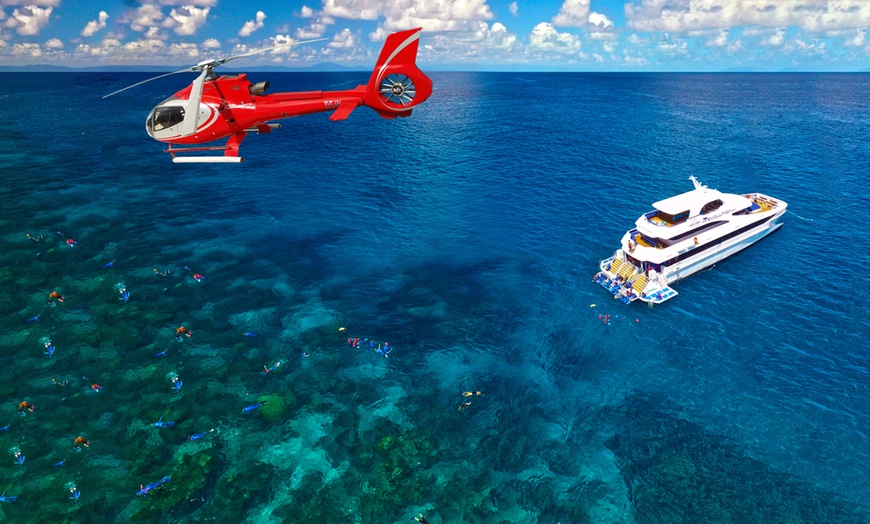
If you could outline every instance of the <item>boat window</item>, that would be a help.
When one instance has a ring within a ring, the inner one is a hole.
[[[689,217],[689,210],[673,214],[669,214],[661,211],[657,211],[648,219],[653,223],[657,225],[663,225],[672,226],[686,221]]]
[[[721,220],[717,221],[710,222],[699,227],[693,229],[669,239],[673,243],[675,243],[703,232],[712,229],[728,222]]]
[[[719,209],[723,204],[722,199],[719,199],[706,203],[701,210],[700,214],[706,214],[711,213]]]
[[[160,131],[176,125],[184,120],[184,107],[178,106],[158,106],[150,114],[147,121],[147,127],[150,132]]]

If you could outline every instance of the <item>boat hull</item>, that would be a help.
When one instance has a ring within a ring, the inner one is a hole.
[[[698,260],[692,260],[676,264],[668,269],[665,275],[668,284],[670,285],[701,271],[750,246],[773,232],[782,226],[780,215],[772,220],[753,229],[736,238],[717,244],[715,248],[711,248],[712,253],[705,255]]]

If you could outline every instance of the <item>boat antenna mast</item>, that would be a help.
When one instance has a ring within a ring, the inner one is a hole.
[[[696,177],[692,175],[689,178],[693,183],[696,190],[702,190],[707,188],[708,187],[704,185],[699,182]]]

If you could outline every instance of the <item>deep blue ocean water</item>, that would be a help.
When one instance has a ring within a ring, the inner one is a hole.
[[[436,92],[410,118],[387,122],[363,107],[339,124],[319,114],[283,121],[283,130],[244,140],[241,165],[175,165],[143,128],[149,110],[189,81],[178,75],[102,100],[100,96],[145,78],[146,74],[0,74],[0,428],[0,490],[18,501],[0,503],[0,514],[7,522],[408,522],[420,512],[435,523],[870,522],[870,372],[867,273],[870,261],[866,165],[870,162],[870,76],[859,74],[656,74],[432,73]],[[612,254],[621,236],[653,202],[691,189],[690,174],[722,192],[764,192],[790,203],[783,228],[756,245],[677,285],[680,296],[657,307],[618,304],[591,280],[599,260]],[[312,74],[255,73],[252,81],[269,80],[273,90],[344,89],[367,81],[364,73]],[[395,347],[388,358],[368,350],[366,339]],[[166,476],[172,479],[143,498],[137,490]],[[46,297],[56,289],[66,300],[50,308]],[[179,343],[173,335],[181,324],[194,334]],[[75,452],[72,440],[82,434],[91,446]],[[36,408],[20,417],[17,405],[26,400]],[[52,358],[44,354],[46,337],[57,347]],[[70,499],[69,481],[82,493],[77,503]],[[120,285],[131,293],[127,305],[118,299]],[[184,384],[176,394],[169,379],[176,374]],[[361,338],[360,348],[348,348],[347,337]],[[263,408],[246,414],[242,408],[263,401]],[[161,417],[174,427],[152,427]]]

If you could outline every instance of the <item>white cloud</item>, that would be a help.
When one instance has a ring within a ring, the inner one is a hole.
[[[164,44],[161,40],[149,39],[144,40],[140,39],[129,43],[123,44],[120,49],[127,53],[134,54],[140,56],[144,56],[147,54],[163,52]]]
[[[46,25],[53,10],[53,7],[38,7],[34,5],[30,5],[25,7],[15,8],[12,14],[3,24],[4,27],[13,28],[21,35],[34,35],[38,34],[40,29]]]
[[[206,49],[219,49],[221,46],[220,42],[217,39],[213,38],[209,38],[203,42],[202,47]]]
[[[57,38],[51,38],[45,43],[44,47],[48,49],[62,49],[64,46],[61,40]]]
[[[81,36],[88,37],[92,36],[99,31],[106,27],[106,23],[109,17],[109,15],[104,11],[100,11],[98,15],[98,19],[90,21],[81,32]]]
[[[773,46],[779,46],[783,45],[786,31],[786,28],[782,27],[776,29],[774,33],[767,38],[762,40],[762,45]]]
[[[726,52],[731,55],[735,54],[741,51],[743,47],[742,41],[738,39],[729,44],[726,49]]]
[[[60,0],[0,0],[0,6],[17,6],[19,7],[26,3],[27,6],[46,7],[56,7],[60,4]]]
[[[597,28],[602,30],[612,28],[614,25],[612,21],[608,19],[605,15],[595,12],[591,12],[588,17],[588,23],[593,26]]]
[[[519,11],[518,4],[516,1],[510,3],[508,7],[510,14],[514,16],[518,16]]]
[[[339,18],[359,20],[376,20],[383,10],[384,1],[376,0],[323,0],[323,7],[322,12],[328,16]]]
[[[555,29],[554,24],[543,22],[534,27],[530,36],[529,44],[529,48],[533,50],[557,53],[567,55],[579,54],[582,44],[580,40],[576,35],[564,32],[560,33]]]
[[[158,6],[147,4],[139,7],[134,11],[130,20],[130,27],[135,31],[144,31],[149,27],[154,27],[160,24],[161,21],[164,20],[164,15]]]
[[[255,16],[255,20],[250,20],[246,22],[243,26],[238,32],[238,36],[244,37],[248,37],[254,32],[262,28],[264,24],[264,20],[266,19],[266,14],[262,11],[258,11]]]
[[[860,28],[870,26],[870,3],[866,0],[638,0],[626,4],[624,10],[628,28],[640,31],[666,31],[677,32],[713,28],[727,28],[748,25],[764,27],[798,27],[813,32],[846,28]]]
[[[706,45],[712,47],[723,47],[728,45],[728,38],[730,30],[729,28],[721,28],[706,41]]]
[[[381,25],[386,31],[402,30],[414,27],[421,27],[426,31],[462,31],[473,30],[477,25],[471,22],[493,19],[493,14],[486,0],[323,0],[322,15],[332,18],[363,20],[371,20],[384,19]]]
[[[329,25],[334,24],[334,20],[328,16],[318,15],[312,12],[311,21],[307,26],[297,29],[295,33],[297,38],[302,39],[312,39],[321,37],[326,31]]]
[[[212,7],[217,6],[218,0],[143,0],[143,3],[148,3],[163,6],[183,6],[206,7]]]
[[[490,25],[485,21],[468,22],[470,29],[462,32],[456,31],[438,33],[426,36],[425,40],[421,42],[420,53],[421,57],[447,63],[469,63],[490,66],[496,63],[521,62],[525,60],[524,49],[516,34],[512,33],[502,24],[497,22]]]
[[[400,30],[415,27],[421,27],[427,31],[456,31],[473,30],[479,26],[475,22],[493,19],[493,14],[485,0],[388,0],[383,15],[385,19],[383,24],[384,28],[390,31]]]
[[[590,38],[597,40],[610,40],[615,39],[619,36],[616,32],[614,24],[606,15],[595,12],[591,12],[588,17],[588,28]]]
[[[352,49],[356,47],[360,44],[360,39],[358,34],[352,33],[349,29],[345,28],[340,32],[334,35],[333,39],[326,45],[329,47],[335,49]]]
[[[18,56],[34,57],[38,57],[42,56],[42,49],[40,45],[35,43],[19,43],[12,46],[11,51],[12,54]]]
[[[562,27],[566,26],[573,27],[584,27],[588,21],[590,10],[590,0],[565,0],[558,14],[552,18],[553,25]]]
[[[197,44],[191,43],[177,43],[170,45],[167,51],[170,56],[178,56],[192,59],[199,57],[200,53]]]
[[[162,39],[160,32],[160,28],[156,27],[150,27],[144,34],[145,39]]]
[[[866,45],[867,41],[866,36],[867,38],[868,30],[867,28],[862,28],[857,30],[855,34],[846,39],[845,44],[848,47],[862,47]]]
[[[624,55],[623,61],[626,66],[635,67],[642,67],[647,65],[647,61],[645,57],[639,56],[634,56]]]
[[[179,35],[190,35],[195,34],[198,28],[204,25],[207,19],[210,9],[209,7],[199,8],[189,5],[171,9],[168,20],[173,20],[174,32]]]
[[[315,14],[314,10],[306,5],[303,5],[300,11],[300,12],[299,16],[303,18],[312,18]]]

